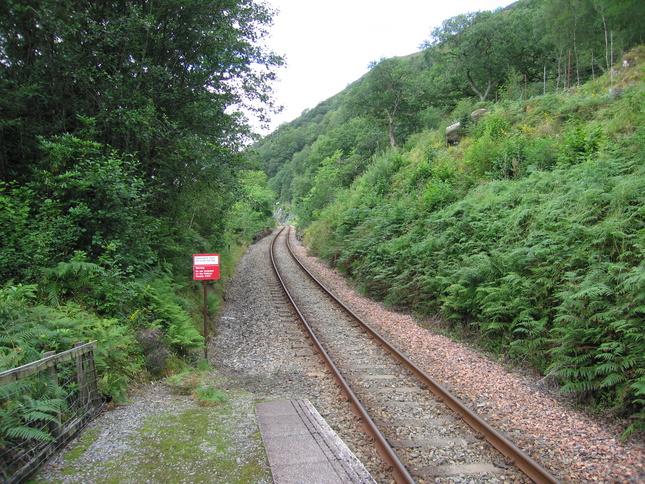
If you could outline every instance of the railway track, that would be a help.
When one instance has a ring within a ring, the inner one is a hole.
[[[398,483],[413,483],[436,482],[456,476],[470,475],[471,482],[492,482],[504,479],[505,474],[518,474],[515,465],[526,477],[523,482],[554,483],[558,481],[545,470],[423,372],[338,300],[301,265],[289,244],[291,228],[283,228],[271,242],[272,264],[282,287],[305,330],[310,343],[341,386],[342,391],[383,460],[390,466],[393,478]]]

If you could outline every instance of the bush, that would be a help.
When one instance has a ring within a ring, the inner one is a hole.
[[[155,279],[147,287],[141,298],[146,308],[137,315],[138,324],[147,329],[159,329],[163,331],[167,344],[181,355],[188,355],[190,351],[203,347],[204,339],[195,326],[195,322],[189,317],[189,302],[178,295],[183,286],[174,282],[169,274],[157,274]]]
[[[526,160],[526,166],[528,172],[536,170],[550,170],[556,165],[558,152],[558,143],[552,138],[534,138],[529,140],[524,149]]]
[[[576,164],[587,160],[600,149],[604,138],[600,125],[584,125],[578,122],[574,122],[565,133],[564,139],[560,146],[560,150],[558,158],[558,163],[569,164]]]
[[[172,354],[165,341],[164,336],[159,328],[153,328],[140,331],[136,334],[136,338],[140,346],[145,358],[145,366],[149,373],[154,377],[161,377],[165,372],[167,363]]]

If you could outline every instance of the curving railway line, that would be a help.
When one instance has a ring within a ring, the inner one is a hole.
[[[384,462],[390,467],[394,480],[398,483],[431,482],[457,475],[471,475],[474,482],[493,482],[503,477],[505,471],[515,466],[526,476],[525,482],[550,483],[558,482],[555,478],[415,365],[335,297],[298,261],[290,246],[291,227],[285,227],[272,239],[270,253],[275,273],[314,350],[333,374],[343,393]]]

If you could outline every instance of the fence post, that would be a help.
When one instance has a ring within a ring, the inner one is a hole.
[[[98,386],[94,354],[94,348],[90,348],[86,355],[87,367],[89,386],[90,402],[92,405],[99,406],[101,403],[101,398],[100,394],[98,390]]]
[[[50,432],[53,437],[57,439],[61,435],[62,427],[62,423],[61,414],[59,411],[56,417],[56,421],[50,421],[49,426]],[[47,368],[46,372],[48,376],[52,381],[53,385],[58,386],[58,376],[57,365],[53,364]],[[48,351],[43,354],[43,359],[54,355],[56,351]]]
[[[76,355],[75,360],[76,360],[77,380],[79,391],[79,398],[81,401],[83,406],[87,406],[90,401],[90,395],[87,380],[85,365],[85,353],[80,355]],[[81,342],[76,342],[75,347],[81,346],[84,344]]]

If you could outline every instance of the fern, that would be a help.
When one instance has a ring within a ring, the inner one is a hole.
[[[640,378],[632,383],[631,386],[632,389],[637,396],[645,395],[645,378]],[[639,400],[639,403],[645,403],[645,400]]]
[[[47,431],[43,430],[46,422],[58,422],[58,416],[62,413],[65,403],[62,398],[55,398],[60,393],[60,389],[50,381],[42,381],[32,377],[0,387],[2,391],[0,395],[0,446],[5,447],[17,444],[20,440],[53,441],[52,437]]]
[[[93,287],[96,283],[97,278],[101,277],[105,277],[105,272],[102,267],[94,263],[87,262],[87,255],[81,251],[76,251],[69,262],[59,262],[57,266],[53,268],[48,268],[43,271],[44,277],[44,281],[42,285],[42,290],[50,303],[55,306],[60,306],[67,299],[74,297],[83,299],[83,294],[87,294],[91,292]]]
[[[203,338],[182,306],[188,304],[171,291],[172,287],[167,281],[157,280],[154,284],[149,287],[146,296],[150,304],[151,313],[158,318],[152,322],[152,327],[161,326],[164,330],[170,344],[180,351],[185,352],[191,349],[198,348],[202,346],[204,342]]]

